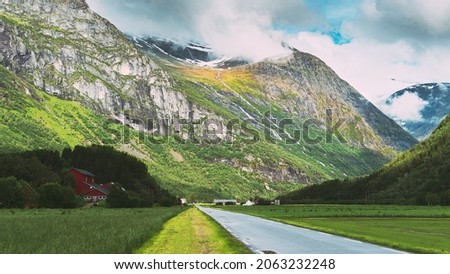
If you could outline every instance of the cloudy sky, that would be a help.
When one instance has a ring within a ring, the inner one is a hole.
[[[206,42],[218,53],[229,56],[242,56],[256,61],[286,54],[280,43],[284,41],[300,50],[314,54],[323,60],[367,98],[375,103],[398,90],[417,83],[438,82],[450,82],[450,1],[442,0],[321,0],[132,0],[88,0],[89,5],[97,12],[108,19],[124,32],[137,35],[159,35],[180,40],[196,40]]]

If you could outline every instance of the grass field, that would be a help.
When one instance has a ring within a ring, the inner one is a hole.
[[[192,208],[182,213],[176,217],[170,220],[164,225],[164,229],[158,234],[153,237],[150,241],[137,251],[137,253],[156,254],[245,254],[252,253],[245,246],[234,238],[224,229],[209,217],[200,212],[197,208]]]
[[[387,206],[336,205],[297,205],[299,206],[262,207],[226,207],[227,210],[258,216],[298,226],[304,227],[386,246],[415,253],[450,253],[450,207]]]
[[[126,209],[105,209],[97,208],[70,210],[0,210],[0,254],[127,254],[131,253],[142,245],[150,238],[161,230],[165,222],[183,211],[179,207],[173,208]]]

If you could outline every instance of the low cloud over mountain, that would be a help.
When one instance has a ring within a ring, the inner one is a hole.
[[[209,45],[216,53],[232,57],[243,57],[250,60],[259,61],[265,58],[287,54],[286,49],[281,46],[281,42],[286,42],[300,50],[311,53],[321,58],[373,103],[413,83],[449,82],[447,70],[450,64],[450,27],[448,14],[450,10],[450,3],[438,0],[423,1],[417,0],[408,1],[398,0],[356,0],[334,1],[286,0],[282,2],[271,0],[230,1],[208,0],[197,0],[193,1],[173,0],[160,1],[150,0],[124,1],[88,0],[89,5],[97,12],[111,21],[123,31],[132,35],[159,36],[186,41],[200,41]]]

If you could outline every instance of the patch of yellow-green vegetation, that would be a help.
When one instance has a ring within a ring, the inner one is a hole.
[[[6,23],[16,25],[20,27],[28,27],[30,26],[28,22],[21,20],[18,18],[14,16],[12,16],[4,12],[1,12],[0,15],[0,20],[4,21]]]
[[[248,70],[240,68],[236,69],[226,70],[221,72],[219,76],[220,76],[220,80],[235,91],[241,94],[249,93],[255,96],[261,96],[261,88],[254,77],[253,73]]]
[[[224,207],[224,209],[235,212],[244,213],[298,226],[368,242],[414,253],[450,253],[450,207],[399,206],[379,205],[290,205],[292,206],[244,207]]]
[[[236,117],[235,115],[226,108],[209,99],[209,95],[213,92],[212,88],[216,89],[220,89],[220,87],[213,87],[209,84],[202,82],[197,82],[184,76],[175,74],[174,77],[176,80],[175,90],[183,93],[193,102],[220,115],[222,117],[228,119],[232,119]]]
[[[182,67],[177,70],[177,71],[180,75],[184,76],[193,81],[197,81],[214,86],[218,87],[221,86],[218,76],[218,71],[215,69],[208,68],[186,67]]]
[[[251,71],[241,68],[225,70],[208,68],[204,68],[182,67],[175,71],[177,73],[192,81],[199,82],[209,85],[217,89],[228,92],[232,90],[241,94],[249,93],[255,96],[260,96],[260,87],[253,75]]]
[[[168,221],[161,232],[155,236],[146,244],[135,253],[156,254],[247,254],[251,253],[249,249],[233,237],[223,228],[213,220],[205,215],[196,208],[191,208]]]

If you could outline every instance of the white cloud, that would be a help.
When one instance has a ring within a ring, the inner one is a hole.
[[[289,43],[298,49],[318,56],[334,69],[340,77],[346,80],[371,101],[377,104],[380,99],[388,97],[394,92],[417,83],[438,82],[450,81],[450,74],[448,69],[450,65],[450,51],[447,47],[431,46],[425,50],[418,51],[410,44],[404,41],[398,41],[394,43],[375,43],[372,39],[362,38],[354,38],[350,44],[337,45],[326,35],[315,33],[303,32],[289,38]]]
[[[302,0],[284,0],[282,4],[276,3],[272,0],[248,0],[244,1],[238,0],[195,0],[191,1],[181,0],[136,0],[132,1],[120,0],[113,1],[103,0],[86,0],[92,9],[108,19],[124,32],[135,35],[159,35],[180,40],[200,40],[208,44],[219,54],[235,57],[243,57],[256,62],[268,57],[280,55],[287,52],[281,45],[283,38],[283,31],[273,29],[275,24],[298,27],[324,23],[325,19],[309,10]]]
[[[281,47],[281,42],[285,41],[300,50],[314,54],[323,60],[374,104],[396,91],[417,83],[450,81],[450,15],[450,1],[432,0],[372,0],[350,1],[351,8],[343,8],[342,4],[313,3],[320,5],[330,5],[325,13],[310,9],[306,2],[316,0],[286,0],[282,1],[268,0],[191,0],[130,0],[88,0],[89,5],[97,12],[109,19],[121,30],[133,34],[163,35],[170,38],[202,40],[212,46],[214,50],[223,55],[245,57],[254,61],[283,54],[287,51]],[[292,29],[319,29],[324,30],[342,16],[342,25],[340,29],[344,36],[353,38],[349,44],[337,45],[327,36],[321,33],[309,32],[292,33]],[[290,27],[288,34],[275,25],[281,25]],[[341,10],[336,14],[329,15],[330,11]]]
[[[268,57],[280,55],[288,53],[288,50],[282,47],[283,36],[282,32],[273,30],[272,26],[273,20],[271,13],[256,10],[252,11],[248,10],[244,12],[240,10],[238,5],[232,1],[220,1],[210,6],[208,13],[201,14],[197,20],[197,29],[203,41],[207,43],[218,53],[224,55],[233,57],[240,56],[256,62]]]
[[[428,103],[417,96],[417,94],[407,92],[401,96],[390,101],[389,104],[382,105],[381,108],[384,112],[390,116],[403,121],[419,121],[423,119],[421,112],[423,108],[427,106]]]
[[[417,46],[425,46],[434,43],[448,42],[450,38],[450,1],[434,0],[371,0],[363,2],[360,15],[355,24],[352,25],[353,31],[363,36],[369,35],[382,41],[390,41],[407,40]]]

